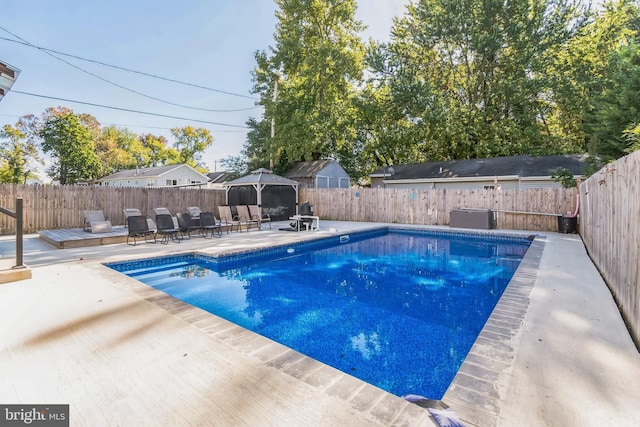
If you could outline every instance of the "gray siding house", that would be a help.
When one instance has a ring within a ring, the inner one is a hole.
[[[561,187],[561,184],[553,180],[552,176],[560,169],[568,170],[577,179],[582,178],[586,173],[587,168],[586,157],[581,155],[531,156],[524,155],[477,159],[471,159],[398,165],[379,168],[369,175],[372,187],[378,187],[438,189],[514,189],[537,188],[552,188]]]
[[[350,188],[350,178],[346,172],[336,160],[326,159],[324,160],[318,160],[295,163],[291,171],[285,174],[285,177],[298,182],[301,188]]]

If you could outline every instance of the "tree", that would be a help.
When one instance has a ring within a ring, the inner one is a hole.
[[[260,139],[249,140],[249,144],[260,144],[262,148],[246,147],[248,152],[266,154],[268,159],[286,169],[291,162],[312,158],[313,153],[320,153],[325,156],[332,156],[352,142],[355,137],[353,100],[356,86],[362,80],[362,61],[364,50],[358,34],[362,29],[361,23],[355,20],[356,0],[277,0],[278,10],[276,14],[278,21],[275,34],[276,44],[270,56],[263,52],[256,52],[256,66],[253,73],[254,92],[260,94],[260,104],[265,107],[264,119],[254,130],[263,130],[275,123],[275,136],[262,132],[252,135]]]
[[[94,142],[94,136],[90,128],[84,125],[87,121],[87,117],[75,115],[70,109],[49,109],[45,114],[44,122],[38,132],[38,136],[43,139],[41,147],[43,152],[51,155],[53,163],[47,170],[48,176],[62,184],[75,184],[79,182],[92,180],[100,176],[100,160],[95,151]]]
[[[590,154],[602,163],[614,160],[625,155],[637,147],[637,135],[634,131],[640,122],[640,44],[640,6],[637,2],[625,0],[605,3],[602,11],[589,27],[590,31],[582,37],[587,41],[583,44],[582,55],[592,76],[599,76],[597,80],[586,86],[585,91],[590,95],[583,100],[583,127]]]
[[[240,177],[246,175],[249,171],[247,165],[246,157],[240,156],[228,156],[220,161],[221,164],[225,169],[228,173],[225,180],[232,180]]]
[[[619,64],[616,71],[612,77],[612,83],[595,102],[597,109],[587,116],[590,120],[586,127],[591,130],[590,135],[591,139],[590,152],[606,162],[622,157],[632,151],[634,146],[635,130],[640,122],[640,45],[634,45],[622,50],[612,61]]]
[[[24,184],[28,178],[37,178],[35,171],[37,163],[42,163],[35,145],[31,142],[27,140],[27,135],[19,130],[9,125],[5,125],[0,132],[0,182],[5,183],[13,183]]]
[[[174,147],[178,153],[178,163],[184,163],[201,170],[206,171],[205,165],[201,163],[202,152],[213,144],[214,139],[206,128],[194,128],[190,126],[182,128],[175,128],[171,129],[171,133],[175,138]]]
[[[554,98],[557,107],[548,122],[555,132],[562,134],[581,150],[590,152],[592,161],[603,155],[598,147],[609,144],[610,138],[617,140],[614,145],[622,142],[622,129],[618,128],[615,136],[601,132],[609,125],[604,125],[604,111],[613,106],[605,98],[616,98],[614,92],[626,85],[618,80],[622,77],[620,73],[624,62],[620,60],[622,50],[638,43],[639,18],[640,14],[637,1],[617,0],[603,3],[600,7],[589,14],[588,21],[565,46],[560,46],[549,55],[551,77],[555,83]]]
[[[563,137],[551,131],[545,122],[553,107],[554,82],[546,71],[551,54],[557,46],[565,46],[582,24],[582,12],[577,2],[561,2],[549,0],[516,0],[508,2],[496,0],[420,0],[410,4],[404,17],[394,22],[391,42],[381,46],[370,61],[374,74],[374,86],[384,93],[389,105],[380,112],[382,119],[397,116],[396,125],[377,130],[375,138],[382,140],[400,128],[412,149],[404,152],[415,157],[415,161],[483,157],[520,154],[544,154],[574,150],[574,146],[565,145]]]
[[[147,151],[148,161],[145,166],[153,167],[168,164],[176,164],[179,160],[179,153],[173,148],[168,146],[167,140],[162,136],[157,136],[150,134],[142,134],[139,138],[143,146]]]
[[[100,159],[101,167],[100,176],[106,176],[121,170],[134,169],[139,166],[144,166],[148,161],[148,155],[137,135],[125,129],[119,129],[113,126],[108,126],[102,128],[100,133],[95,142],[95,149],[96,153]]]
[[[258,120],[251,118],[246,122],[249,129],[243,149],[242,154],[246,159],[246,167],[245,172],[249,172],[260,168],[275,169],[274,173],[283,173],[288,166],[288,162],[282,162],[283,170],[279,170],[281,162],[276,161],[270,164],[273,159],[270,148],[272,140],[271,135],[271,125],[269,121],[265,120]],[[233,163],[240,167],[240,163],[234,160]]]

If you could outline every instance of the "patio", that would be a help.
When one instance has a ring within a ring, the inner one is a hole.
[[[102,266],[102,262],[189,251],[218,253],[284,244],[328,234],[331,227],[346,233],[380,224],[323,221],[323,231],[294,233],[268,230],[226,234],[219,240],[192,239],[178,244],[106,245],[58,250],[35,235],[26,236],[24,261],[32,270],[33,279],[0,285],[1,364],[3,371],[0,403],[70,403],[72,425],[434,425],[426,410],[202,311],[158,294],[152,289]],[[640,394],[640,355],[633,344],[610,293],[588,257],[579,236],[540,232],[539,269],[522,273],[531,279],[532,287],[523,299],[524,307],[506,309],[520,312],[521,320],[502,333],[496,325],[481,340],[493,341],[489,348],[500,348],[507,353],[476,354],[443,399],[471,426],[612,425],[637,425],[640,421],[637,399]],[[0,238],[0,252],[5,263],[12,257],[15,243],[10,236]],[[477,400],[482,393],[495,399]],[[499,354],[511,354],[509,360]]]

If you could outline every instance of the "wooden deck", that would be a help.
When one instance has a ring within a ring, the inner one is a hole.
[[[39,232],[39,237],[57,248],[62,249],[104,245],[126,242],[128,233],[126,227],[122,226],[113,226],[113,231],[105,233],[97,233],[93,234],[80,228],[52,230],[44,230]]]

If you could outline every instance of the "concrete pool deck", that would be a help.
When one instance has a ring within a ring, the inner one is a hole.
[[[158,294],[151,289],[105,267],[100,263],[174,253],[199,251],[213,254],[294,242],[329,234],[330,227],[345,233],[377,225],[322,221],[322,232],[289,233],[277,229],[228,234],[212,240],[197,238],[177,244],[104,245],[72,249],[57,249],[33,235],[26,236],[24,261],[32,270],[32,279],[0,285],[0,404],[70,404],[71,425],[224,425],[318,425],[434,425],[427,411],[211,315]],[[608,289],[588,257],[579,236],[554,233],[537,233],[539,269],[522,273],[531,286],[502,299],[508,300],[477,341],[496,352],[477,352],[465,362],[455,383],[442,399],[470,426],[631,426],[640,425],[640,358]],[[11,236],[0,237],[1,263],[9,263],[16,245]],[[507,234],[533,234],[508,230]]]

